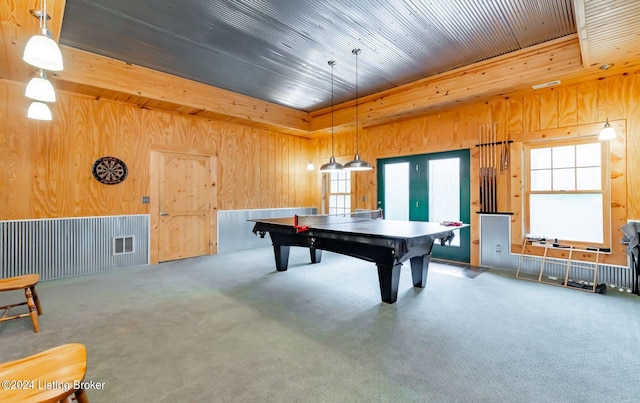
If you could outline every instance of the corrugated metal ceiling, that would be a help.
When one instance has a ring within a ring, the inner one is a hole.
[[[60,40],[63,44],[304,111],[311,111],[331,105],[331,71],[326,61],[335,59],[335,103],[354,99],[356,78],[354,48],[362,49],[358,61],[358,94],[363,96],[577,32],[572,0],[376,0],[362,1],[226,0],[67,0]]]

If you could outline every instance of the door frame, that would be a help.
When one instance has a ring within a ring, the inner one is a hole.
[[[461,163],[460,170],[460,220],[466,223],[471,223],[471,149],[459,149],[461,150],[445,151],[426,154],[383,158],[377,160],[378,208],[382,208],[384,213],[384,196],[385,192],[384,179],[384,167],[388,163],[410,162],[409,179],[410,192],[409,197],[409,221],[428,221],[428,207],[429,191],[428,186],[422,186],[423,181],[429,176],[428,168],[430,160],[453,158],[460,158]],[[449,247],[443,247],[435,243],[433,250],[433,257],[443,259],[471,263],[471,237],[470,228],[467,227],[456,231],[456,235],[460,238],[460,247],[455,250]],[[416,203],[426,205],[427,208],[415,208]],[[417,165],[418,170],[414,170]]]

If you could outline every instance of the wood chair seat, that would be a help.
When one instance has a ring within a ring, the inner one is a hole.
[[[0,310],[3,310],[2,315],[0,318],[0,323],[6,321],[30,316],[32,321],[35,332],[38,333],[40,329],[39,325],[38,316],[42,314],[42,308],[35,287],[40,278],[39,274],[31,274],[22,276],[0,279],[0,292],[24,289],[26,301],[18,303],[0,306]],[[15,306],[27,305],[29,309],[29,313],[18,314],[9,316],[9,310]]]
[[[62,402],[74,395],[78,403],[88,403],[88,398],[84,390],[83,385],[86,369],[86,349],[83,344],[73,343],[59,346],[28,357],[5,363],[0,364],[0,380],[3,384],[0,388],[0,401],[4,403],[15,402]]]

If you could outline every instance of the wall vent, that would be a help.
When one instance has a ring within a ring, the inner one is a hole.
[[[134,253],[134,236],[124,236],[120,237],[113,237],[113,255],[120,255],[125,254]]]

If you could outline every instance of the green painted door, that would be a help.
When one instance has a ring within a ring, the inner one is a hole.
[[[454,151],[402,157],[398,157],[378,160],[378,207],[383,209],[385,219],[439,222],[446,221],[455,221],[470,222],[470,163],[469,150]],[[470,263],[470,229],[466,228],[455,232],[456,236],[450,245],[441,246],[438,242],[434,247],[432,257]]]

